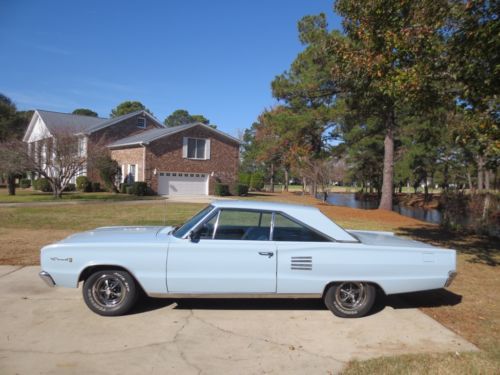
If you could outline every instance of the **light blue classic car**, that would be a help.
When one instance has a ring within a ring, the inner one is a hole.
[[[51,286],[78,287],[79,282],[83,282],[83,297],[89,308],[98,314],[111,316],[124,314],[134,305],[141,290],[151,297],[175,298],[248,297],[323,298],[326,305],[335,315],[343,317],[361,317],[372,309],[377,289],[388,295],[392,294],[442,288],[448,286],[456,274],[456,252],[397,237],[388,232],[343,230],[314,207],[254,201],[216,201],[202,210],[180,227],[104,227],[72,235],[61,241],[44,247],[41,251],[41,278]]]

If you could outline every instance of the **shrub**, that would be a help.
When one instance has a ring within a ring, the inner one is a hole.
[[[240,184],[246,185],[249,186],[251,181],[251,178],[252,174],[250,173],[241,172],[239,173],[239,177],[238,179]]]
[[[31,180],[29,179],[21,179],[20,182],[20,187],[23,188],[29,188],[31,185]]]
[[[76,191],[76,185],[72,183],[70,183],[65,187],[64,191]]]
[[[263,189],[264,187],[264,178],[263,174],[259,172],[256,172],[252,174],[250,181],[250,189],[259,191]]]
[[[226,184],[221,184],[219,183],[215,185],[215,194],[218,196],[228,196],[230,195],[229,186]]]
[[[248,185],[244,184],[237,184],[236,187],[236,195],[241,196],[246,196],[248,193],[249,188]]]
[[[148,195],[148,187],[146,182],[134,182],[132,185],[132,194],[139,196],[143,196]]]
[[[76,187],[79,191],[86,192],[91,192],[92,190],[92,186],[91,182],[88,178],[87,176],[78,176],[76,179]]]
[[[94,166],[98,169],[100,176],[105,188],[110,191],[114,192],[118,192],[115,184],[116,184],[117,177],[121,174],[121,169],[118,163],[114,160],[107,154],[105,154],[96,158],[94,162]]]
[[[101,191],[100,184],[99,182],[92,182],[91,184],[91,188],[92,192],[99,192]]]
[[[37,190],[44,192],[51,192],[52,190],[52,188],[49,182],[46,178],[39,178],[41,179],[34,180],[33,185],[34,189]]]
[[[133,186],[131,185],[127,185],[123,184],[125,185],[125,190],[126,194],[132,195],[134,190],[133,191]]]
[[[121,183],[119,186],[119,192],[124,194],[127,193],[126,188],[131,185],[125,183]]]

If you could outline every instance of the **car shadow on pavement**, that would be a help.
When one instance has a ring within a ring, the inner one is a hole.
[[[183,310],[278,310],[312,311],[327,310],[321,299],[298,299],[264,298],[258,299],[248,298],[236,299],[230,298],[226,299],[220,298],[173,299],[151,298],[143,296],[137,304],[130,314],[139,314],[164,308],[171,308]],[[456,294],[444,289],[435,290],[395,295],[387,296],[379,292],[374,306],[368,315],[373,315],[379,313],[387,307],[391,307],[395,309],[402,309],[428,307],[453,306],[462,302],[462,296]]]
[[[384,296],[386,299],[386,304],[396,309],[430,307],[453,306],[462,303],[462,296],[445,289],[437,289],[435,290],[423,291],[390,296]]]
[[[265,298],[259,299],[255,298],[199,298],[163,299],[143,297],[131,312],[131,314],[136,314],[163,308],[170,306],[175,309],[198,310],[325,310],[326,308],[321,299],[293,299],[271,298]]]

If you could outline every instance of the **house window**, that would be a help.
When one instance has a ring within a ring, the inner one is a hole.
[[[130,165],[129,166],[129,171],[127,177],[127,183],[132,183],[136,181],[136,165],[132,165],[134,164]]]
[[[205,159],[205,150],[206,140],[204,139],[188,138],[187,157],[193,159]]]
[[[137,127],[143,129],[147,128],[146,127],[146,118],[142,117],[138,117],[137,120]]]
[[[78,155],[81,156],[86,156],[87,150],[87,138],[85,137],[80,137],[78,140]]]

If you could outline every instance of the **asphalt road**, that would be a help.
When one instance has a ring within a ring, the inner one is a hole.
[[[477,348],[415,308],[397,308],[381,305],[373,315],[359,319],[339,319],[325,309],[321,301],[308,300],[144,300],[130,315],[112,318],[101,317],[88,310],[82,299],[80,289],[48,288],[37,276],[40,267],[0,266],[0,374],[142,374],[260,374],[264,373],[309,374],[325,374],[338,373],[348,360],[409,353],[477,350]]]

